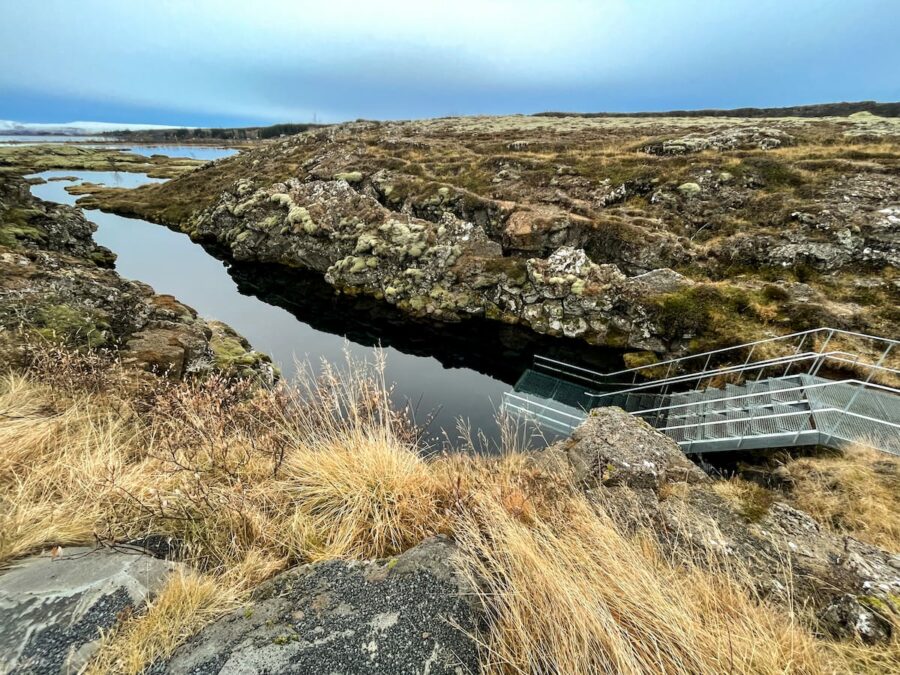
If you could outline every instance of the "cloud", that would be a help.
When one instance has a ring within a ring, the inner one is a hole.
[[[136,2],[117,0],[45,0],[40,3],[9,3],[0,32],[5,66],[0,72],[0,117],[3,94],[51,95],[98,101],[98,105],[121,105],[267,121],[367,117],[405,117],[459,113],[532,111],[551,108],[612,109],[788,103],[839,98],[900,97],[895,71],[900,59],[900,46],[891,33],[900,20],[900,4],[889,0],[861,0],[857,2],[745,0],[717,4],[698,0],[434,0],[386,0],[368,3],[220,0]]]

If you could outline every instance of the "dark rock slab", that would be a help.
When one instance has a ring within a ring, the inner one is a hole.
[[[140,606],[161,587],[176,563],[159,560],[144,554],[77,548],[68,550],[59,557],[37,556],[22,560],[0,575],[0,673],[77,673],[96,649],[101,629],[109,629],[126,613]]]
[[[452,565],[454,546],[442,538],[429,539],[395,559],[368,562],[334,561],[302,566],[283,573],[257,591],[251,603],[210,626],[176,652],[167,664],[157,663],[150,672],[171,674],[256,673],[425,673],[432,674],[477,672],[476,643],[469,636],[476,628],[476,612],[468,585],[459,577]]]

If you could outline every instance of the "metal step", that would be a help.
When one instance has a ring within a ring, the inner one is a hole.
[[[616,405],[665,432],[687,452],[699,452],[815,444],[839,445],[860,441],[886,451],[900,454],[900,389],[868,383],[876,373],[882,378],[900,377],[900,373],[886,358],[899,341],[853,335],[880,341],[881,357],[867,359],[840,351],[824,352],[824,347],[804,342],[817,331],[798,334],[802,338],[792,355],[750,361],[751,350],[742,365],[708,369],[692,374],[675,368],[670,378],[643,382],[634,378],[635,384],[586,381],[584,368],[571,367],[578,380],[566,379],[566,370],[557,361],[541,371],[527,370],[516,386],[509,404],[531,414],[559,431],[572,430],[584,417],[587,410],[599,405]],[[869,374],[836,382],[816,376],[825,359],[835,359],[841,367],[853,366],[854,371]],[[731,381],[719,387],[698,388],[700,384],[724,373]],[[823,332],[824,345],[841,331],[829,329]],[[671,387],[699,385],[694,390],[670,391]],[[787,374],[802,367],[808,368],[806,374]],[[709,364],[713,351],[707,355],[704,368]]]

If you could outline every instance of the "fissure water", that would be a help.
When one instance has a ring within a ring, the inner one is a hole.
[[[313,369],[320,367],[323,359],[340,365],[348,356],[373,361],[373,346],[382,346],[386,359],[386,379],[392,384],[395,403],[408,406],[417,422],[430,421],[427,436],[430,441],[456,440],[459,418],[467,421],[472,430],[480,430],[493,445],[499,438],[496,416],[503,392],[509,390],[536,352],[589,363],[603,369],[620,365],[619,354],[559,339],[537,336],[523,329],[477,319],[449,325],[412,321],[381,301],[340,297],[317,275],[270,265],[247,265],[221,260],[185,235],[146,221],[93,210],[84,214],[98,226],[94,239],[117,254],[116,269],[123,276],[150,284],[157,293],[172,294],[206,318],[224,321],[248,339],[256,349],[270,354],[286,378],[295,375],[298,362],[308,362]],[[130,188],[161,180],[134,173],[65,170],[35,174],[45,179],[70,177],[111,186]],[[33,195],[48,201],[73,205],[77,198],[64,190],[71,180],[56,180],[32,186]],[[148,153],[184,157],[203,149],[203,159],[217,158],[210,148],[166,146],[142,149]]]

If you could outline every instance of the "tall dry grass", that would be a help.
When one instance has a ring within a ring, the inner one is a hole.
[[[835,532],[848,535],[895,553],[900,553],[900,458],[873,450],[863,445],[847,447],[842,453],[823,456],[799,458],[784,465],[794,484],[788,498],[796,507],[808,513]]]
[[[649,532],[621,530],[605,508],[571,485],[564,463],[513,451],[494,457],[420,454],[417,431],[391,408],[380,364],[349,363],[344,369],[326,367],[294,386],[261,391],[245,383],[213,379],[181,385],[133,379],[112,363],[88,363],[60,352],[39,357],[29,373],[4,375],[0,385],[0,564],[49,546],[132,540],[147,535],[167,535],[191,572],[174,576],[146,609],[107,634],[91,671],[135,673],[171,652],[193,632],[239,603],[254,586],[291,565],[330,558],[367,558],[393,555],[440,531],[459,541],[461,569],[478,580],[478,598],[488,615],[487,631],[479,636],[484,672],[763,672],[825,673],[841,661],[784,611],[756,598],[738,569],[704,560],[693,566],[672,563],[659,553]]]

